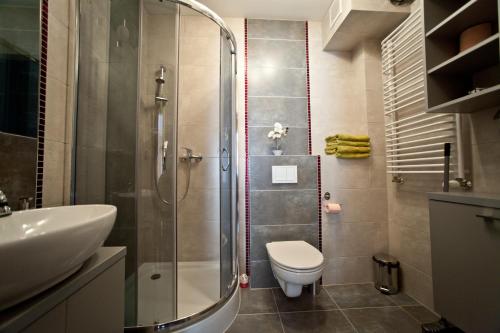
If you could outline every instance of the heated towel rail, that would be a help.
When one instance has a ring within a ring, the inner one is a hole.
[[[451,143],[452,149],[450,172],[454,178],[464,178],[460,130],[460,117],[453,114],[430,114],[426,113],[425,91],[424,36],[421,10],[416,10],[406,20],[382,41],[383,96],[385,119],[385,131],[387,158],[387,173],[393,175],[393,181],[401,182],[402,174],[442,174],[444,167],[444,156],[443,151],[444,143]]]

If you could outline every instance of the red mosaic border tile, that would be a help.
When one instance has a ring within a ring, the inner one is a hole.
[[[318,203],[318,247],[321,252],[322,252],[322,194],[321,173],[321,157],[319,154],[317,157],[317,181]]]
[[[244,24],[244,42],[245,62],[244,64],[245,68],[244,72],[245,88],[245,230],[246,232],[245,239],[246,259],[245,257],[246,269],[246,273],[249,277],[251,273],[250,258],[250,193],[249,156],[248,123],[248,23],[246,18]]]
[[[308,152],[310,156],[312,153],[312,146],[311,123],[311,109],[310,86],[310,78],[309,55],[309,46],[308,25],[308,21],[306,21],[305,24],[305,29],[306,63],[306,83],[307,93],[308,125]]]
[[[43,202],[42,198],[43,192],[43,173],[44,151],[44,146],[46,106],[47,74],[47,61],[48,39],[48,0],[42,0],[41,5],[41,22],[40,27],[41,31],[40,54],[39,87],[39,111],[38,118],[37,141],[37,157],[36,180],[35,205],[36,208],[41,208]]]

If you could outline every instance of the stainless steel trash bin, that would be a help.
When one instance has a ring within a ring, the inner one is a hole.
[[[378,254],[373,256],[374,277],[375,281],[375,288],[381,292],[385,294],[394,294],[398,293],[399,289],[399,272],[400,266],[399,261],[395,258],[389,255],[385,254]]]

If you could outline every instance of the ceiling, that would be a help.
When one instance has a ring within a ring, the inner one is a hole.
[[[321,20],[326,13],[329,6],[333,0],[197,0],[210,8],[221,17],[241,17],[250,18],[273,19],[304,20]]]

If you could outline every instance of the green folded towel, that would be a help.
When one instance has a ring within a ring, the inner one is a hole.
[[[365,153],[356,153],[340,152],[336,150],[326,148],[324,152],[328,155],[334,155],[338,158],[349,159],[358,159],[371,157],[369,152]]]
[[[365,135],[357,135],[341,134],[337,134],[333,136],[329,136],[324,140],[327,142],[333,142],[336,140],[346,141],[365,142],[369,142],[370,140],[369,136]]]
[[[337,153],[334,155],[338,158],[347,159],[359,159],[366,158],[370,157],[370,153],[357,153],[359,154],[353,153]]]
[[[370,153],[372,148],[368,147],[364,147],[348,146],[338,145],[330,143],[327,143],[325,150],[325,151],[328,150],[333,152],[334,153]]]
[[[352,141],[336,140],[335,143],[336,144],[340,146],[347,146],[364,147],[370,147],[370,142],[356,141]],[[330,144],[330,142],[326,143],[329,144]]]

